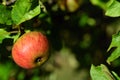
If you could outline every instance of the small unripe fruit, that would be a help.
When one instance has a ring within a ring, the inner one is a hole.
[[[81,5],[83,1],[84,0],[58,0],[58,4],[61,10],[65,11],[66,10],[69,12],[75,12],[77,9],[78,11],[78,9]]]
[[[17,64],[21,67],[27,69],[29,69],[37,67],[44,63],[48,58],[49,54],[48,52],[49,48],[49,44],[47,39],[46,36],[41,33],[42,32],[32,31],[34,32],[29,32],[24,34],[17,40],[13,46],[12,51],[12,55],[13,59],[15,62]]]

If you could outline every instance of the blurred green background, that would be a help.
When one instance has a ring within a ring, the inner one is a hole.
[[[102,63],[106,64],[107,66],[106,59],[110,54],[107,50],[110,44],[112,35],[120,30],[120,18],[113,18],[105,16],[106,3],[110,0],[56,0],[42,0],[40,1],[44,4],[45,8],[43,8],[41,14],[32,19],[22,23],[22,27],[26,30],[38,30],[44,32],[48,38],[50,45],[51,49],[50,50],[50,54],[51,54],[47,62],[44,64],[39,68],[31,70],[26,70],[21,68],[15,64],[11,57],[11,49],[13,45],[13,39],[6,38],[3,41],[0,45],[0,80],[91,80],[90,74],[89,72],[91,65],[91,64],[98,65]],[[110,67],[109,65],[109,68],[115,71],[119,74],[120,70],[119,69],[120,64],[118,60],[114,61]],[[11,26],[0,24],[0,27],[7,26],[6,31],[11,31],[16,30],[11,28]],[[11,0],[9,1],[8,2],[8,6],[13,4],[15,3]]]

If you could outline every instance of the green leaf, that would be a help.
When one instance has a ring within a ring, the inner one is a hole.
[[[20,23],[27,21],[25,20],[29,20],[36,16],[40,13],[40,5],[38,1],[39,0],[17,0],[12,10],[12,18],[15,24],[17,25],[22,24]]]
[[[115,80],[111,73],[110,73],[108,69],[105,65],[101,64],[101,65],[96,67],[93,65],[91,66],[90,73],[92,80]]]
[[[12,24],[11,13],[10,9],[9,9],[4,5],[0,4],[0,23],[2,24],[11,25]]]
[[[0,43],[2,43],[3,39],[7,38],[11,38],[9,35],[11,34],[3,29],[0,29]]]
[[[11,73],[12,69],[12,67],[13,67],[11,63],[8,63],[4,64],[0,64],[0,80],[9,80],[9,77]]]
[[[6,31],[5,29],[0,29],[0,43],[2,43],[2,41],[6,38],[10,38],[14,40],[14,42],[19,38],[20,34],[20,32],[16,32],[17,34],[13,36],[10,36],[11,33]]]
[[[111,48],[115,47],[116,47],[116,48],[108,58],[107,61],[109,63],[113,61],[119,57],[120,57],[120,32],[118,32],[118,33],[113,35],[112,37],[112,41],[108,49],[108,52]]]
[[[105,3],[100,0],[90,0],[93,5],[96,5],[102,8],[103,9],[107,8],[106,7]]]
[[[22,70],[21,72],[19,72],[18,76],[18,80],[24,80],[25,74]]]
[[[112,72],[113,74],[117,80],[120,80],[120,78],[113,70]]]
[[[106,16],[115,17],[119,17],[120,15],[120,2],[119,2],[115,0],[113,2],[108,8],[105,14]]]
[[[105,1],[103,0],[90,0],[92,4],[98,6],[103,9],[106,10],[109,5],[114,1],[112,0]]]

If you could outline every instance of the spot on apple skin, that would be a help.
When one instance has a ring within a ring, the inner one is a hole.
[[[34,63],[36,64],[37,62],[37,64],[42,62],[43,58],[44,57],[39,57],[35,59]]]

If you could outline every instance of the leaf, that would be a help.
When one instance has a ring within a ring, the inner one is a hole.
[[[112,72],[113,74],[117,80],[120,80],[120,78],[113,70]]]
[[[110,73],[108,69],[105,65],[101,64],[101,65],[96,67],[93,65],[91,66],[90,73],[92,80],[115,80],[111,73]]]
[[[96,5],[102,8],[103,9],[107,8],[106,7],[105,3],[100,0],[90,0],[93,5]]]
[[[113,35],[112,37],[112,41],[108,49],[108,52],[112,47],[116,47],[116,49],[112,52],[110,56],[108,57],[107,61],[110,65],[110,61],[111,62],[118,58],[119,56],[120,58],[120,32],[118,32],[118,33]]]
[[[15,24],[17,25],[22,24],[20,23],[27,21],[25,20],[29,20],[36,16],[40,13],[40,3],[39,5],[38,0],[17,0],[12,10],[12,18]]]
[[[114,1],[112,0],[105,1],[103,0],[90,0],[93,5],[96,5],[105,10],[106,10],[109,5]]]
[[[2,43],[3,39],[7,38],[11,38],[9,35],[11,34],[3,29],[0,29],[0,43]]]
[[[11,25],[12,24],[11,13],[10,9],[9,9],[4,5],[0,4],[0,23],[2,24]]]
[[[120,15],[120,2],[119,2],[115,0],[113,2],[108,8],[105,14],[106,16],[115,17],[119,17]]]
[[[19,32],[15,35],[14,36],[10,36],[11,33],[6,31],[4,30],[6,29],[0,29],[0,43],[2,43],[2,41],[6,38],[10,38],[14,40],[14,42],[19,38],[20,34],[20,32]]]
[[[3,80],[10,80],[8,79],[11,73],[13,65],[9,62],[5,64],[0,64],[0,79]]]

